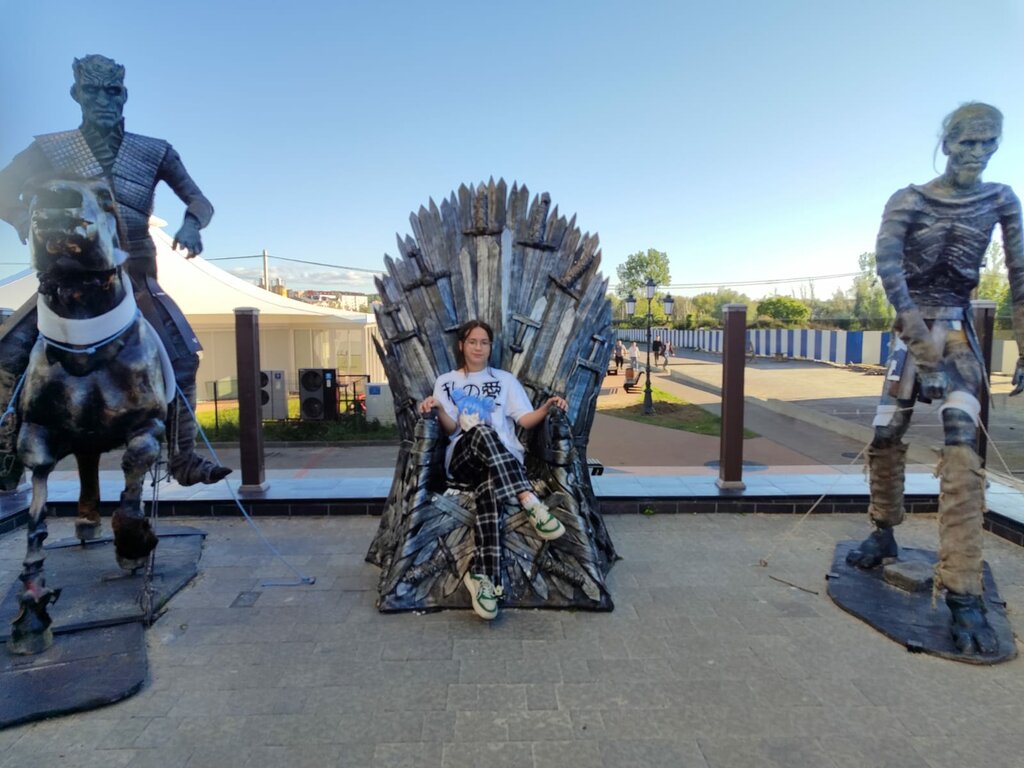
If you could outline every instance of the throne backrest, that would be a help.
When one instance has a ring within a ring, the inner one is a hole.
[[[490,364],[510,371],[521,381],[535,406],[552,394],[564,394],[569,404],[569,421],[577,446],[585,448],[612,345],[610,302],[607,297],[607,280],[601,276],[598,236],[580,232],[574,220],[560,216],[546,192],[530,201],[528,188],[492,180],[474,187],[462,186],[438,207],[433,200],[410,217],[413,236],[398,237],[399,258],[385,257],[387,274],[375,281],[382,303],[375,307],[380,339],[375,341],[392,389],[401,439],[412,441],[417,416],[415,404],[431,393],[436,377],[456,367],[454,344],[458,327],[469,319],[482,319],[491,325],[496,335]]]

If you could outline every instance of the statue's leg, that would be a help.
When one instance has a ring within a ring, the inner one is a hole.
[[[7,644],[10,651],[16,654],[35,654],[46,650],[53,642],[48,605],[59,597],[60,591],[47,587],[44,569],[45,554],[43,544],[48,535],[46,520],[47,504],[47,481],[55,463],[49,450],[46,429],[33,425],[25,425],[19,436],[19,448],[32,467],[32,494],[27,531],[27,547],[22,571],[19,578],[24,587],[18,598],[19,613],[12,623],[11,634]]]
[[[998,651],[997,636],[987,621],[982,593],[982,550],[985,480],[980,458],[976,452],[980,406],[977,394],[981,392],[983,369],[967,343],[952,332],[947,343],[948,373],[950,380],[950,391],[941,409],[945,439],[940,471],[939,528],[939,560],[935,570],[935,589],[947,588],[946,602],[951,612],[951,631],[955,644],[961,652],[989,654]]]
[[[145,431],[137,433],[129,439],[122,461],[122,467],[125,477],[125,487],[122,493],[119,507],[115,512],[111,524],[115,538],[115,549],[118,563],[124,570],[133,570],[143,565],[150,552],[157,546],[158,540],[142,510],[141,498],[145,474],[160,455],[160,438],[163,425],[155,419]]]
[[[168,440],[171,474],[180,485],[189,486],[199,483],[210,484],[218,482],[233,471],[195,452],[197,426],[194,415],[196,404],[196,372],[198,368],[198,356],[174,359],[173,365],[179,393],[168,410]]]
[[[101,522],[99,506],[100,500],[99,471],[100,453],[75,453],[76,458],[80,485],[80,493],[77,510],[77,518],[75,524],[75,534],[78,539],[83,542],[95,539],[101,528]]]
[[[195,453],[197,429],[194,417],[196,402],[196,375],[199,365],[198,352],[202,349],[179,307],[160,287],[156,280],[155,262],[151,259],[131,258],[125,264],[131,277],[140,311],[157,331],[172,362],[178,393],[168,410],[167,433],[171,474],[180,485],[188,486],[200,483],[209,484],[218,482],[232,471]]]
[[[884,397],[875,419],[875,436],[867,452],[870,490],[869,518],[876,529],[847,555],[847,562],[860,568],[871,569],[898,557],[898,548],[893,531],[894,527],[902,522],[905,514],[904,503],[904,488],[907,445],[901,440],[909,426],[914,400],[896,400],[888,403]]]
[[[0,423],[0,491],[16,490],[24,472],[24,467],[18,456],[16,446],[19,427],[19,419],[11,400],[14,390],[26,369],[31,350],[38,334],[36,326],[36,296],[34,295],[5,322],[0,332],[0,411],[2,415]]]

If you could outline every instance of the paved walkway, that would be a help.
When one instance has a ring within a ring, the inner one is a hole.
[[[292,575],[242,520],[225,518],[190,521],[210,532],[198,580],[175,598],[148,635],[151,680],[139,695],[111,707],[0,732],[0,768],[40,764],[140,768],[382,766],[607,766],[782,767],[1018,768],[1024,748],[1024,658],[987,669],[911,654],[836,607],[824,592],[835,541],[863,536],[865,523],[859,515],[705,515],[613,515],[605,519],[621,556],[608,578],[617,609],[611,613],[508,611],[488,625],[466,611],[382,616],[373,606],[378,570],[362,560],[379,520],[369,517],[262,519],[259,526],[295,568],[317,578],[313,586],[265,587],[263,581]],[[756,365],[748,382],[747,425],[763,436],[747,441],[746,458],[771,465],[746,477],[783,490],[794,475],[818,472],[853,483],[860,469],[848,465],[863,443],[769,407]],[[597,416],[590,451],[611,466],[601,482],[639,482],[645,474],[668,474],[659,483],[705,482],[714,476],[717,440]],[[389,484],[395,446],[271,448],[268,475],[314,483],[333,478]],[[986,552],[1015,625],[1024,601],[1024,562],[1020,548],[986,534]],[[714,363],[676,361],[698,387],[655,374],[655,386],[714,409]],[[20,569],[25,535],[20,531],[0,537],[0,579],[9,584]],[[932,516],[915,516],[899,531],[903,545],[935,548],[936,532]],[[805,390],[820,378],[816,372],[786,373]],[[70,520],[56,519],[51,528],[54,539],[70,534]],[[235,601],[242,592],[258,594],[256,601]],[[931,482],[920,466],[914,482]],[[681,456],[694,464],[683,475]],[[863,377],[874,392],[879,378]]]
[[[192,521],[210,532],[197,581],[177,597],[148,635],[151,680],[139,695],[111,707],[0,732],[0,767],[49,765],[146,768],[464,766],[553,767],[838,768],[871,766],[901,768],[1018,768],[1023,750],[1024,658],[990,669],[911,654],[834,606],[824,592],[834,542],[863,534],[863,520],[849,515],[811,517],[797,527],[792,516],[730,515],[610,516],[610,532],[623,558],[609,574],[616,607],[613,613],[507,611],[491,625],[464,611],[383,616],[372,607],[378,571],[362,559],[378,520],[371,518],[264,520],[263,529],[299,570],[317,577],[312,587],[262,587],[262,580],[290,575],[242,522],[224,519]],[[987,555],[1010,607],[1024,605],[1024,564],[1018,548],[986,536]],[[0,538],[0,576],[8,583],[18,571],[24,539],[17,535]],[[934,546],[934,520],[912,518],[900,533],[905,544]],[[252,607],[231,607],[241,592],[259,593]],[[57,520],[54,537],[69,534],[69,521]]]

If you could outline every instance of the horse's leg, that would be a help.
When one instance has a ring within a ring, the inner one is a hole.
[[[54,642],[50,626],[52,622],[47,610],[48,605],[59,597],[60,591],[48,588],[45,581],[43,544],[48,534],[46,522],[47,478],[55,465],[51,463],[32,467],[32,497],[29,509],[26,555],[19,578],[23,584],[23,589],[18,598],[20,612],[13,621],[7,647],[13,654],[36,654],[46,650]]]
[[[150,553],[158,545],[158,540],[142,510],[141,498],[145,474],[161,454],[159,437],[163,434],[163,423],[153,418],[145,429],[134,434],[128,441],[122,462],[125,479],[125,486],[121,496],[119,508],[115,511],[111,525],[114,532],[116,554],[119,565],[126,570],[133,570],[142,566]]]
[[[101,528],[101,523],[99,507],[100,500],[99,471],[100,453],[76,453],[80,486],[80,494],[78,504],[78,515],[75,525],[75,535],[83,543],[96,538]]]

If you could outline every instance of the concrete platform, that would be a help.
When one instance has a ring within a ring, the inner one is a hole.
[[[1024,659],[984,669],[910,653],[831,604],[824,585],[835,542],[860,535],[865,523],[859,516],[701,515],[610,515],[607,523],[623,559],[608,574],[617,609],[611,613],[505,611],[495,623],[484,623],[468,611],[382,616],[373,607],[378,571],[362,560],[378,520],[368,516],[260,520],[263,532],[295,566],[317,577],[314,586],[265,588],[264,579],[292,575],[242,520],[222,518],[193,521],[209,532],[198,581],[177,596],[148,635],[150,678],[140,694],[110,707],[0,732],[0,767],[42,764],[89,768],[316,767],[479,766],[546,767],[837,768],[872,766],[911,768],[1018,767],[1024,743],[1020,720],[1024,688]],[[986,535],[986,557],[1014,614],[1024,602],[1024,562],[1018,548]],[[12,580],[20,565],[24,537],[16,533],[0,537],[0,579]],[[935,521],[914,515],[900,531],[906,546],[935,547]],[[55,520],[53,536],[68,535],[71,520]]]

